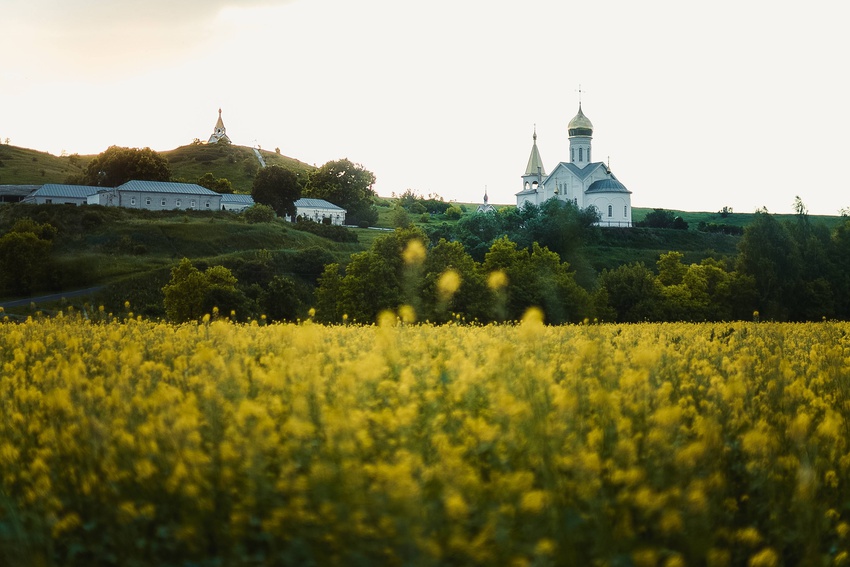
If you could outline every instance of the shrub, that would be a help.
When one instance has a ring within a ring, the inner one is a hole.
[[[271,222],[275,219],[275,212],[271,207],[258,203],[246,209],[242,212],[243,217],[247,222],[252,224],[256,223]]]

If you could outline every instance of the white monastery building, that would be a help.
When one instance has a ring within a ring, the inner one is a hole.
[[[343,225],[348,211],[323,199],[305,198],[300,198],[294,202],[297,212],[295,217],[286,219],[292,222],[299,219],[308,220],[320,223],[325,222],[335,225]]]
[[[26,203],[43,204],[56,204],[85,205],[90,197],[102,189],[101,187],[91,186],[56,184],[46,184],[39,187],[35,190],[27,197],[22,200]]]
[[[538,148],[536,127],[533,136],[533,145],[525,173],[522,177],[523,190],[516,194],[517,207],[522,207],[527,201],[537,206],[552,198],[572,202],[582,209],[594,206],[600,213],[599,227],[628,227],[632,225],[631,192],[614,175],[605,163],[592,161],[591,152],[593,125],[583,113],[580,102],[578,113],[568,124],[570,151],[569,162],[560,162],[547,177]]]
[[[99,191],[88,197],[87,204],[91,205],[114,206],[129,208],[152,210],[221,210],[222,195],[195,184],[168,182],[146,181],[133,180],[114,188],[93,188]]]

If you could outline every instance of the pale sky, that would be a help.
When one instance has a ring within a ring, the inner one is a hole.
[[[54,153],[98,154],[111,145],[169,150],[210,136],[220,108],[233,143],[273,150],[315,165],[345,156],[377,174],[377,194],[387,196],[410,188],[422,195],[436,193],[451,201],[481,202],[486,185],[492,204],[515,204],[537,124],[539,148],[547,173],[568,157],[567,123],[577,113],[580,84],[582,108],[594,125],[593,157],[605,161],[632,193],[632,205],[709,212],[728,206],[741,213],[765,206],[772,212],[788,213],[797,194],[814,214],[833,214],[850,205],[850,172],[845,171],[850,150],[850,82],[847,77],[850,42],[843,0],[798,2],[750,0],[675,1],[671,0],[429,0],[2,0],[3,62],[0,66],[0,136],[15,145]]]

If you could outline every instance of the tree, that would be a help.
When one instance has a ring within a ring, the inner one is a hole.
[[[758,294],[758,309],[763,317],[786,319],[793,317],[792,311],[799,298],[795,292],[800,286],[802,264],[798,246],[787,228],[767,212],[757,212],[753,220],[746,228],[738,247],[737,270],[754,278]]]
[[[168,161],[165,157],[147,147],[142,149],[112,146],[89,162],[84,173],[80,179],[74,180],[85,185],[109,187],[116,187],[131,180],[168,181],[172,178]]]
[[[347,210],[346,224],[371,225],[377,222],[378,214],[374,202],[377,193],[372,189],[376,179],[373,173],[347,159],[330,161],[310,173],[304,192],[304,196],[326,200]]]
[[[237,280],[229,269],[223,266],[210,266],[204,273],[197,269],[188,258],[184,258],[171,271],[171,279],[162,289],[164,296],[164,308],[169,319],[176,322],[196,320],[218,308],[221,313],[228,314],[232,311],[247,311],[247,303],[244,295],[236,288]]]
[[[250,224],[272,222],[275,217],[275,212],[271,207],[261,204],[256,204],[245,209],[242,213],[243,218]]]
[[[297,292],[295,281],[288,277],[276,275],[268,283],[260,297],[260,304],[266,317],[273,321],[295,321],[302,315],[303,306]]]
[[[5,288],[16,294],[28,295],[38,286],[48,272],[49,268],[49,258],[52,247],[52,241],[40,237],[32,231],[17,231],[13,229],[0,238],[0,283]]]
[[[689,224],[672,211],[661,209],[655,209],[647,214],[644,220],[635,223],[635,226],[653,228],[667,228],[683,230],[687,230]]]
[[[590,296],[576,282],[568,264],[561,262],[557,254],[534,243],[530,249],[519,249],[516,243],[504,236],[495,241],[486,255],[483,267],[484,273],[503,272],[507,278],[506,292],[507,296],[506,315],[508,319],[519,320],[529,307],[538,307],[544,311],[547,321],[557,324],[569,321],[578,322],[590,314]]]
[[[639,322],[645,320],[658,320],[662,318],[661,303],[663,299],[661,285],[656,279],[655,275],[642,263],[633,263],[620,266],[612,270],[603,270],[598,279],[599,286],[605,288],[609,304],[616,316],[616,320],[622,322]]]
[[[232,183],[226,178],[216,178],[212,173],[207,172],[197,180],[197,184],[201,186],[221,194],[233,194],[233,190]]]
[[[301,188],[296,174],[290,170],[276,165],[273,165],[260,170],[254,179],[252,193],[255,202],[269,206],[280,216],[294,217],[298,213],[294,203],[301,197]]]
[[[490,302],[489,292],[481,268],[465,250],[460,242],[449,242],[442,239],[428,253],[422,267],[424,276],[421,286],[422,308],[422,318],[435,322],[442,322],[448,320],[452,313],[462,314],[469,319],[488,320],[492,317],[489,311]],[[440,290],[440,278],[450,270],[459,277],[459,287],[452,293],[448,294]]]

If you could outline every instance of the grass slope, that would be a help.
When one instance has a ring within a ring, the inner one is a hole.
[[[235,192],[250,193],[254,177],[261,166],[252,147],[218,144],[193,144],[168,151],[158,152],[169,160],[173,180],[194,183],[206,173],[211,173],[216,177],[230,180]],[[82,174],[93,155],[56,156],[45,152],[8,145],[0,145],[0,184],[27,184],[66,183],[69,177]],[[265,150],[259,150],[266,164],[287,167],[302,176],[315,168],[296,159]]]
[[[255,175],[260,168],[260,164],[253,149],[241,146],[218,144],[193,144],[160,153],[169,160],[173,179],[189,182],[196,182],[198,178],[209,172],[218,178],[226,178],[232,183],[235,193],[250,193]],[[306,175],[314,167],[287,156],[263,150],[258,150],[267,166],[276,165],[288,168],[300,175]]]
[[[0,145],[0,184],[17,185],[37,185],[49,183],[64,183],[69,176],[81,174],[90,160],[94,156],[80,156],[75,154],[68,156],[57,156],[44,152],[8,145]]]

